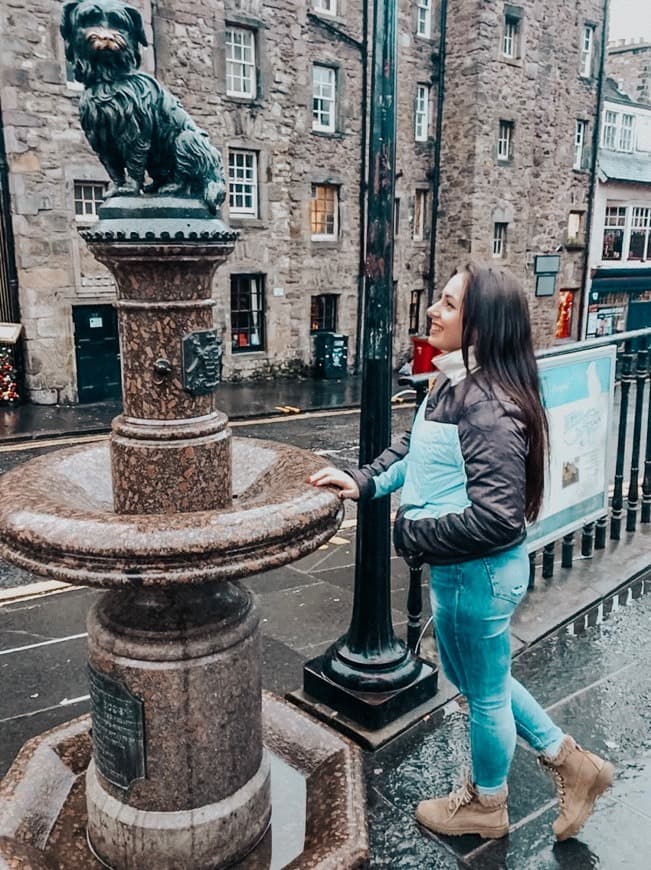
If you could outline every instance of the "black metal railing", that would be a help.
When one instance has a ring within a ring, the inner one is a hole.
[[[635,532],[638,523],[651,524],[651,390],[647,389],[651,376],[651,327],[582,342],[578,342],[537,352],[538,359],[564,356],[594,348],[615,344],[617,351],[615,377],[615,402],[617,425],[616,449],[609,489],[609,512],[561,537],[560,564],[562,568],[572,569],[575,553],[576,536],[580,531],[580,551],[582,558],[591,557],[595,551],[606,548],[608,532],[611,540],[621,541],[623,528],[629,534]],[[416,652],[422,633],[422,617],[421,570],[411,568],[407,607],[408,613],[408,645]],[[533,588],[538,567],[544,580],[554,576],[558,539],[530,554],[529,588]],[[418,405],[425,396],[431,374],[402,376],[398,382],[415,390]]]

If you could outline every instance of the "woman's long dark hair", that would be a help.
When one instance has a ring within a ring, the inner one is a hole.
[[[522,410],[526,422],[529,446],[526,464],[526,499],[525,512],[527,520],[533,521],[539,513],[543,497],[545,465],[549,438],[547,417],[542,404],[538,372],[533,345],[529,310],[525,293],[514,275],[507,270],[487,267],[471,262],[462,271],[467,276],[462,309],[462,351],[465,364],[468,369],[468,350],[472,345],[477,365],[481,373],[489,381],[500,386]]]

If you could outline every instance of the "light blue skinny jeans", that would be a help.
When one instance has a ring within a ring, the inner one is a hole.
[[[564,734],[530,694],[511,674],[510,626],[511,616],[526,592],[529,573],[529,562],[525,545],[521,544],[503,552],[467,562],[444,566],[431,566],[431,583],[433,622],[441,665],[447,677],[467,699],[470,713],[470,738],[473,782],[481,793],[500,792],[505,785],[516,743],[516,732],[537,752],[553,757],[560,748]]]

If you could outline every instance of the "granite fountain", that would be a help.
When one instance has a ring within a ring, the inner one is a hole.
[[[83,237],[94,255],[116,278],[124,410],[113,422],[109,440],[47,453],[4,475],[0,490],[0,555],[34,573],[103,590],[88,615],[88,670],[91,713],[28,741],[0,785],[0,857],[10,866],[83,870],[101,866],[124,870],[196,870],[231,867],[363,867],[368,850],[360,753],[348,741],[284,701],[262,691],[259,616],[254,597],[241,579],[293,561],[321,546],[337,529],[343,516],[337,495],[305,482],[322,460],[306,451],[269,441],[233,438],[226,415],[217,410],[222,346],[213,322],[213,276],[235,246],[237,237],[220,219],[224,182],[220,156],[173,98],[148,76],[146,86],[167,95],[181,136],[194,137],[207,156],[199,178],[178,177],[177,163],[151,145],[141,170],[132,160],[133,142],[123,164],[97,150],[113,181],[97,222]],[[78,63],[88,95],[93,96],[94,80],[85,65],[140,38],[97,19],[97,10],[125,9],[115,0],[83,0],[65,5],[62,28],[69,56],[76,39],[86,52]],[[270,770],[282,768],[303,783],[305,816],[297,847],[280,862],[271,803],[285,804]],[[142,193],[144,170],[153,178],[152,193]],[[96,10],[91,20],[75,15],[90,7]],[[84,121],[91,145],[100,139]],[[124,28],[138,21],[131,9]]]

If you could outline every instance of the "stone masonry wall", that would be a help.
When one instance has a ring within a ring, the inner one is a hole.
[[[516,8],[497,0],[461,0],[449,22],[444,119],[440,221],[446,224],[441,228],[437,264],[438,288],[459,261],[469,256],[510,267],[521,280],[530,296],[536,342],[543,346],[553,344],[559,289],[573,289],[577,308],[583,280],[583,248],[565,248],[569,211],[587,212],[591,163],[590,156],[597,106],[597,79],[599,47],[602,37],[602,3],[586,0],[570,6],[559,0],[546,3],[522,2]],[[556,294],[551,297],[535,297],[534,256],[554,252],[561,254],[561,270],[556,281]],[[507,60],[502,55],[504,16],[509,9],[521,14],[519,59]],[[593,75],[586,79],[579,75],[581,37],[586,23],[595,27]],[[497,158],[499,120],[514,122],[513,158],[501,164]],[[588,122],[582,170],[573,169],[576,119]],[[493,223],[508,223],[505,257],[495,259],[492,254]]]
[[[621,90],[634,101],[651,105],[651,45],[648,40],[640,40],[636,42],[621,40],[608,46],[607,65],[608,75],[616,80]]]

